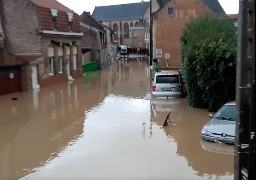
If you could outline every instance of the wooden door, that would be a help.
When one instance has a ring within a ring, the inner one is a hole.
[[[21,68],[19,67],[13,67],[9,68],[0,68],[0,95],[2,95],[16,92],[21,91],[22,91],[21,72]]]

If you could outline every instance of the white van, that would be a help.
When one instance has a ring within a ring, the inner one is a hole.
[[[155,97],[184,97],[186,93],[182,79],[181,74],[179,70],[168,70],[166,71],[156,72],[153,80],[152,89],[152,96]]]
[[[128,46],[124,45],[120,45],[119,48],[120,46],[120,54],[125,56],[126,55],[128,54]]]

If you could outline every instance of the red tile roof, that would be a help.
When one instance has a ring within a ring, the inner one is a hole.
[[[40,28],[46,30],[54,30],[54,22],[53,22],[50,8],[41,7],[37,7],[37,14],[39,22]],[[69,27],[67,16],[65,12],[61,11],[59,11],[57,17],[55,26],[58,31],[69,32],[70,32]],[[79,16],[78,14],[74,14],[71,26],[72,26],[72,31],[75,32],[81,32],[80,25]]]
[[[67,12],[76,13],[70,9],[57,1],[58,0],[30,0],[34,3],[39,7],[42,7],[55,9],[59,11]],[[70,0],[71,2],[72,4],[72,0]]]

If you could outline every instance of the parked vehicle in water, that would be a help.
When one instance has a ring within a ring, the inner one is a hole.
[[[164,71],[157,72],[155,73],[152,84],[152,97],[183,97],[187,94],[186,93],[184,85],[181,74],[179,70],[162,70]]]
[[[120,46],[120,51],[121,57],[123,55],[124,56],[128,55],[128,46],[124,45],[120,45],[119,48]]]
[[[215,115],[209,114],[211,118],[211,120],[207,122],[204,126],[201,131],[201,138],[204,140],[220,143],[230,144],[234,144],[235,140],[236,119],[236,103],[234,102],[230,102],[225,104],[219,109]]]

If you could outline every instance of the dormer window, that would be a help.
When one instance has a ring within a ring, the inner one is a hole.
[[[51,9],[51,12],[53,24],[55,30],[57,30],[57,18],[58,10],[54,9]]]
[[[69,27],[69,31],[73,31],[72,26],[73,14],[71,13],[67,13],[68,21]]]
[[[69,23],[70,22],[72,22],[73,18],[73,14],[71,13],[67,13]]]
[[[55,9],[51,9],[51,13],[53,17],[57,17],[58,12],[59,11]]]

